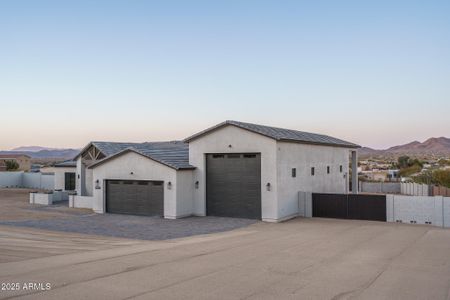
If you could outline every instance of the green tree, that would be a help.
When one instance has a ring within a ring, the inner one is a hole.
[[[408,164],[410,160],[410,157],[408,156],[402,156],[398,157],[398,166],[400,169],[409,167],[409,164]]]
[[[13,171],[19,169],[19,164],[14,160],[7,160],[9,161],[5,161],[7,171]]]
[[[434,183],[440,185],[450,188],[450,170],[435,170],[432,175]]]

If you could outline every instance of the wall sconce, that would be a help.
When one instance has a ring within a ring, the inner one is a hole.
[[[77,174],[78,179],[80,179],[80,174]]]
[[[199,181],[196,181],[195,184],[195,189],[198,189],[199,187]]]
[[[172,183],[169,181],[167,184],[167,189],[170,190],[172,189]]]
[[[230,144],[227,146],[230,148],[232,148],[232,145]]]
[[[134,172],[130,172],[130,175],[134,175]]]
[[[266,189],[267,191],[271,191],[271,184],[269,183],[266,184]]]
[[[96,186],[95,184],[95,189],[101,189],[98,178],[95,182]]]

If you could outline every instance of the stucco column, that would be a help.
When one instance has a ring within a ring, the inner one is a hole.
[[[358,192],[358,157],[357,152],[358,151],[355,150],[351,151],[352,157],[352,192],[353,194],[357,194]]]

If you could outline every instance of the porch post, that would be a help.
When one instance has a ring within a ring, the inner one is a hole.
[[[358,159],[357,150],[353,150],[351,151],[352,157],[352,192],[353,194],[357,194],[358,192]]]

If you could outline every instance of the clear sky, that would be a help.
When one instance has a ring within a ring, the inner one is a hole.
[[[372,147],[379,148],[435,136],[450,136],[450,1],[229,1],[0,1],[0,150],[23,145],[39,145],[57,147],[81,147],[91,140],[140,141],[180,139],[224,120],[231,119],[328,134]]]

